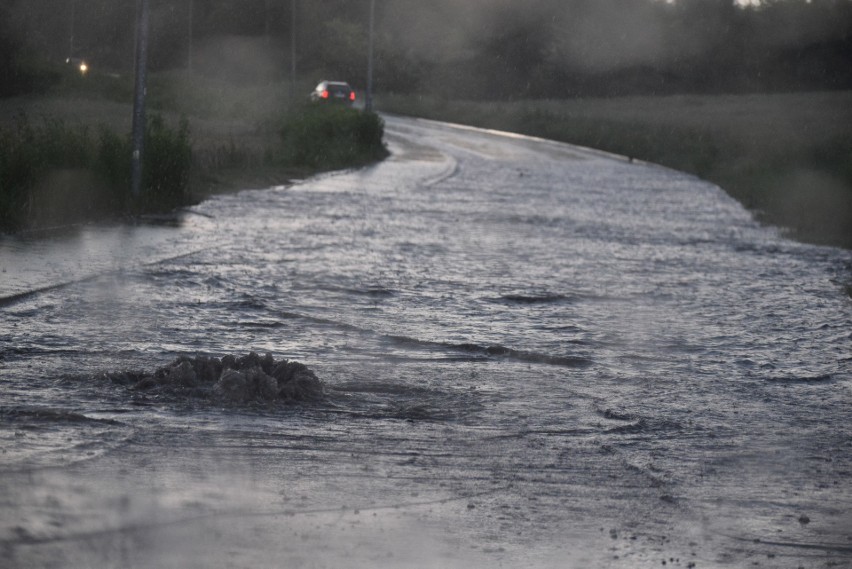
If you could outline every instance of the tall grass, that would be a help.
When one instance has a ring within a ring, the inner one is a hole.
[[[129,136],[122,137],[102,127],[98,147],[98,160],[94,167],[106,183],[107,192],[101,196],[101,203],[110,211],[124,212],[131,210],[142,212],[165,212],[190,202],[189,188],[192,163],[192,152],[189,136],[189,125],[186,119],[181,120],[177,129],[171,129],[159,115],[154,115],[146,124],[140,196],[136,197],[130,195],[132,143]]]
[[[39,203],[34,190],[41,176],[48,170],[86,168],[92,163],[94,149],[90,143],[87,127],[68,127],[60,119],[44,118],[40,124],[33,125],[24,114],[17,116],[14,126],[0,130],[0,227],[13,229],[21,226],[38,215]]]
[[[238,180],[272,171],[279,177],[282,170],[303,175],[313,172],[357,166],[380,160],[388,154],[383,142],[383,123],[377,115],[348,108],[307,105],[285,114],[263,126],[248,127],[248,131],[236,136],[227,131],[205,136],[201,151],[194,156],[188,121],[184,119],[174,128],[156,114],[149,120],[146,129],[141,194],[136,198],[130,193],[131,138],[103,125],[95,129],[50,118],[33,121],[21,114],[12,125],[0,126],[0,230],[12,231],[27,227],[67,223],[132,213],[164,212],[192,202],[199,197],[190,191],[193,184],[216,183],[216,176],[225,173]]]
[[[211,193],[254,184],[275,185],[319,171],[362,165],[386,157],[382,121],[377,115],[340,107],[327,108],[303,105],[309,85],[293,86],[281,80],[243,84],[183,71],[153,74],[149,83],[148,107],[170,119],[168,123],[157,115],[147,124],[143,190],[139,199],[130,197],[130,138],[122,133],[129,128],[129,79],[90,72],[89,76],[67,75],[50,96],[28,100],[4,100],[0,108],[0,231],[52,223],[66,223],[134,212],[164,211],[202,199]],[[17,108],[38,115],[65,117],[67,122],[51,118],[30,121],[25,115],[12,118]],[[191,137],[188,119],[178,123],[177,115],[190,117],[192,128]]]
[[[42,155],[36,151],[37,133],[30,125],[25,116],[19,116],[13,127],[0,130],[0,227],[15,228],[28,217],[32,206],[30,189],[34,186],[41,168]]]
[[[177,129],[170,128],[159,115],[155,115],[147,124],[144,156],[141,199],[140,207],[144,211],[166,211],[188,203],[189,195],[190,170],[192,165],[192,151],[189,138],[189,122],[182,118]]]
[[[164,211],[186,203],[189,197],[189,175],[191,164],[191,151],[187,121],[182,121],[177,129],[172,129],[158,116],[152,117],[146,127],[142,191],[139,199],[133,199],[130,190],[130,169],[132,150],[130,136],[121,136],[103,126],[95,138],[86,126],[70,126],[60,119],[46,117],[35,123],[22,113],[12,126],[0,127],[0,230],[14,230],[39,224],[76,222],[97,217],[138,212]]]
[[[852,92],[821,92],[815,93],[697,96],[637,97],[489,103],[417,97],[387,96],[377,101],[380,110],[517,132],[596,148],[664,165],[700,176],[717,184],[750,209],[764,222],[788,228],[793,236],[806,241],[852,247]]]
[[[303,106],[287,114],[280,132],[283,145],[278,159],[286,165],[303,166],[319,170],[335,169],[366,164],[384,158],[388,154],[383,142],[383,123],[376,113],[364,112],[341,106],[316,104]]]

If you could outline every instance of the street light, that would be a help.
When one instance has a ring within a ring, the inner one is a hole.
[[[193,0],[189,0],[188,13],[188,43],[187,66],[188,72],[192,73],[193,67],[193,25],[194,7]]]
[[[374,33],[374,24],[375,0],[370,0],[369,25],[368,48],[367,84],[366,87],[365,106],[365,110],[369,112],[372,111],[373,100],[373,55]]]
[[[296,41],[297,7],[296,0],[291,0],[291,99],[295,101],[296,93],[296,48],[297,46]]]

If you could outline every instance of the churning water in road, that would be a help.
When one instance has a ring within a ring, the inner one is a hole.
[[[10,567],[194,567],[318,567],[660,567],[816,567],[852,565],[852,303],[844,287],[852,280],[852,252],[791,242],[759,224],[719,188],[683,174],[560,144],[421,121],[386,119],[392,158],[375,167],[314,178],[292,186],[219,196],[191,209],[177,225],[83,229],[55,240],[4,237],[0,245],[3,284],[0,311],[0,544]],[[326,397],[315,402],[233,405],[181,392],[137,389],[109,379],[121,370],[152,371],[181,355],[243,355],[251,351],[305,362],[323,382]]]

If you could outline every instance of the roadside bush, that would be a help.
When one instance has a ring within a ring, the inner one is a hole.
[[[98,216],[137,212],[162,212],[189,203],[189,177],[192,157],[187,120],[183,120],[177,129],[172,129],[158,116],[152,117],[146,126],[146,146],[143,165],[142,194],[135,202],[130,197],[130,182],[132,148],[130,136],[121,136],[103,127],[95,140],[86,127],[72,127],[57,119],[44,118],[40,124],[32,125],[26,116],[21,115],[12,128],[0,128],[0,230],[17,230],[38,222],[71,223]],[[67,177],[51,184],[51,173],[69,170],[87,172],[94,177],[94,183],[85,183],[82,188],[69,183]],[[57,199],[61,198],[74,206],[57,212]],[[40,188],[46,184],[64,186]]]
[[[61,119],[44,117],[38,132],[38,151],[42,156],[42,165],[51,168],[68,168],[87,167],[91,165],[94,159],[93,148],[89,135],[88,130],[85,126],[72,127],[67,125]]]
[[[24,114],[16,118],[14,127],[0,130],[0,228],[13,230],[26,226],[41,205],[34,194],[34,189],[39,180],[50,170],[79,168],[89,168],[93,160],[93,151],[86,127],[71,128],[58,119],[43,118],[42,123],[34,127]]]
[[[364,112],[349,108],[333,106],[309,105],[298,109],[287,116],[280,132],[283,144],[282,160],[286,165],[307,167],[325,170],[366,164],[387,157],[387,151],[382,140],[384,127],[383,122],[375,113]]]
[[[189,138],[189,129],[188,122],[184,117],[176,130],[169,128],[160,116],[154,116],[148,122],[146,129],[142,185],[141,206],[143,211],[167,211],[187,203],[189,192],[189,178],[192,161],[192,153]]]
[[[171,129],[159,115],[154,115],[147,122],[145,135],[144,158],[140,196],[134,204],[131,194],[131,173],[132,141],[129,135],[123,137],[105,128],[101,129],[97,150],[97,159],[94,168],[105,182],[105,192],[100,197],[100,210],[107,213],[128,213],[131,209],[140,213],[164,212],[189,203],[189,187],[192,158],[188,121],[182,118],[177,129]]]
[[[129,206],[128,200],[131,186],[131,166],[132,146],[130,136],[121,136],[106,128],[101,126],[97,147],[97,161],[95,167],[96,172],[105,183],[99,198],[100,205],[103,212],[112,212],[125,211]]]
[[[0,227],[12,229],[20,227],[27,218],[31,207],[30,192],[35,183],[40,166],[40,157],[37,151],[36,135],[25,116],[20,116],[14,127],[0,130]]]

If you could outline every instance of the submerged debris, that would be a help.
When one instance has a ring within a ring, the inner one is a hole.
[[[303,401],[320,399],[324,393],[323,384],[307,366],[297,361],[283,360],[276,361],[268,352],[264,357],[252,352],[244,356],[238,357],[227,355],[221,358],[201,356],[195,358],[183,356],[151,373],[129,372],[106,373],[106,378],[113,382],[128,386],[130,389],[146,391],[153,390],[173,392],[209,398],[220,402],[241,404],[250,402]]]

